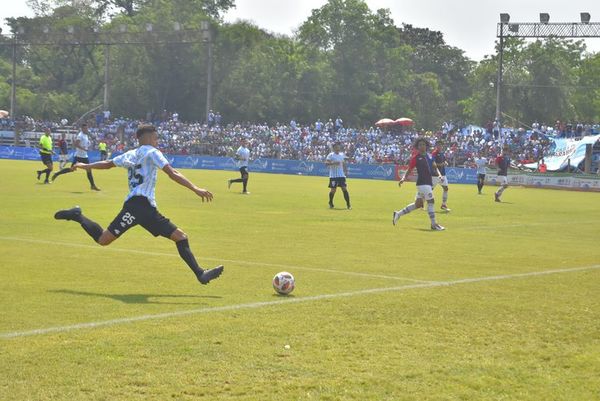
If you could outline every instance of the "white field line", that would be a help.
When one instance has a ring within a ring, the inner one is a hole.
[[[579,272],[600,269],[600,264],[582,267],[548,270],[542,271],[461,279],[441,282],[433,282],[390,287],[376,288],[331,294],[326,294],[295,298],[290,298],[274,301],[259,302],[213,307],[208,307],[196,309],[138,316],[100,321],[22,331],[0,333],[0,339],[7,339],[38,335],[66,332],[82,329],[104,327],[136,322],[215,312],[220,312],[244,309],[254,309],[285,304],[292,304],[340,298],[345,298],[364,295],[403,291],[413,289],[441,287],[463,284],[542,276],[554,274]]]
[[[255,266],[268,267],[275,267],[287,270],[304,270],[363,277],[405,281],[420,283],[430,283],[435,281],[427,280],[422,280],[404,277],[377,274],[353,272],[331,269],[309,267],[248,261],[217,258],[205,257],[200,257],[199,259],[223,263],[231,263]],[[55,245],[96,250],[138,254],[154,256],[180,257],[175,251],[172,253],[148,251],[119,248],[110,246],[108,247],[101,247],[98,245],[89,245],[57,241],[44,240],[14,237],[4,237],[0,236],[0,240],[9,241],[16,241],[43,244]]]
[[[565,221],[543,222],[519,223],[512,224],[508,224],[496,225],[495,224],[474,226],[461,226],[454,229],[454,230],[458,229],[459,230],[463,229],[466,230],[496,230],[504,228],[513,228],[533,226],[563,226],[567,224],[596,224],[589,220],[581,221],[577,221],[563,220]]]

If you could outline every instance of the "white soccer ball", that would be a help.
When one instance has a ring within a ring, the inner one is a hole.
[[[278,272],[274,277],[272,281],[273,288],[277,293],[282,295],[286,295],[290,293],[294,290],[295,286],[295,280],[292,274],[288,272]]]

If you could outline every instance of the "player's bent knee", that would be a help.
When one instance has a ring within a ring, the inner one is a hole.
[[[113,235],[110,231],[106,230],[104,230],[97,242],[98,244],[102,246],[106,246],[112,243],[117,237]]]
[[[171,234],[170,239],[176,242],[182,241],[188,239],[188,237],[186,233],[181,230],[181,229],[178,228]]]

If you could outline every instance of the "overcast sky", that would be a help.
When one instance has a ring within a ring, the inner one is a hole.
[[[499,22],[499,13],[506,12],[511,15],[511,21],[520,22],[538,22],[540,12],[550,13],[550,22],[579,22],[579,12],[585,11],[591,13],[592,21],[600,22],[600,0],[493,0],[365,0],[371,9],[390,8],[395,24],[408,23],[418,27],[425,27],[442,32],[448,44],[463,49],[468,57],[478,61],[482,59],[484,55],[493,53],[497,22]],[[327,0],[236,0],[237,7],[225,16],[226,21],[232,22],[240,19],[253,21],[258,26],[273,33],[292,34],[310,14],[312,9],[320,8]],[[26,0],[3,0],[0,9],[0,18],[18,16],[33,16],[26,4]],[[600,38],[585,40],[589,50],[595,52],[600,51]],[[1,27],[7,31],[3,19]]]

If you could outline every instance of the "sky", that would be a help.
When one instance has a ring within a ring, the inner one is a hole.
[[[511,22],[539,22],[539,12],[550,13],[550,22],[579,22],[579,12],[590,12],[592,22],[600,22],[600,1],[596,0],[494,0],[365,0],[373,11],[380,8],[387,8],[391,10],[392,17],[398,26],[404,23],[443,32],[447,44],[463,49],[469,58],[479,61],[486,55],[494,53],[494,43],[496,39],[496,27],[501,12],[511,14]],[[226,22],[233,22],[239,19],[251,21],[260,27],[271,32],[290,35],[310,16],[312,10],[325,4],[328,0],[236,0],[236,7],[225,15]],[[26,0],[4,0],[0,9],[1,27],[6,34],[8,30],[2,18],[20,16],[33,16],[33,12],[26,6]],[[600,52],[600,38],[585,40],[589,51]]]

